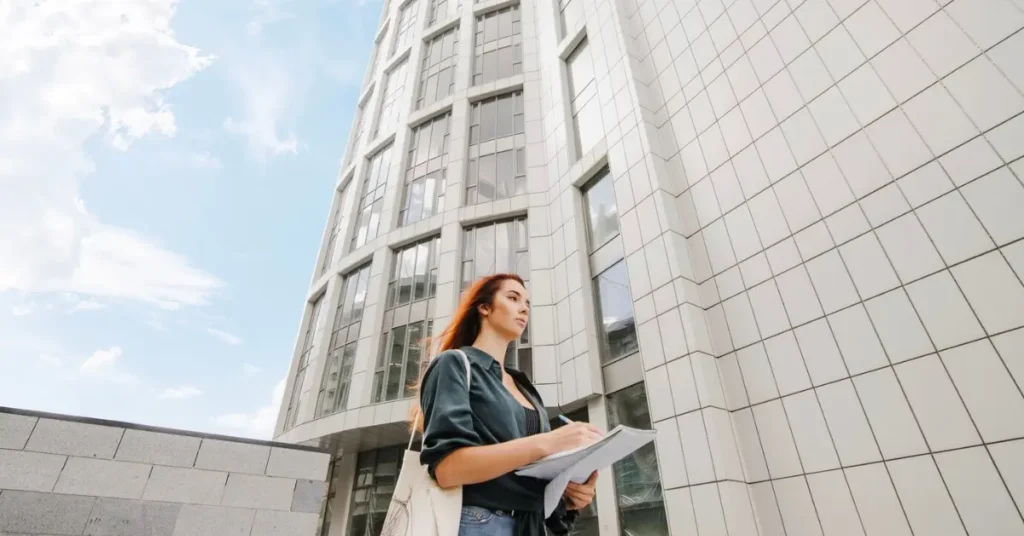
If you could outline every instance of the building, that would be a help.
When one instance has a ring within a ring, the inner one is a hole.
[[[424,354],[417,342],[446,324],[464,284],[482,274],[512,269],[528,279],[533,305],[529,334],[510,350],[509,361],[529,373],[552,408],[606,427],[620,422],[659,430],[658,442],[606,474],[578,532],[603,535],[1024,534],[1024,284],[1024,4],[1018,0],[465,0],[407,0],[386,5],[309,291],[276,432],[276,440],[327,447],[335,456],[322,534],[364,536],[379,529],[406,440],[407,384],[417,377]]]

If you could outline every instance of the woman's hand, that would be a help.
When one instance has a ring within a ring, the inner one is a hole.
[[[595,470],[591,475],[587,481],[582,484],[578,484],[571,482],[568,484],[564,494],[567,509],[572,510],[580,510],[586,507],[593,501],[595,494],[595,488],[598,474]]]
[[[546,456],[588,445],[598,441],[602,435],[601,431],[592,424],[581,422],[575,422],[561,427],[556,430],[537,436],[542,442],[542,450]]]

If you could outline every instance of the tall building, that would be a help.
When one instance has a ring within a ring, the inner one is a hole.
[[[446,325],[464,285],[483,274],[511,270],[527,278],[533,304],[529,332],[509,350],[508,362],[528,373],[551,408],[607,428],[619,423],[658,429],[658,440],[606,473],[576,532],[591,535],[1004,535],[1024,533],[1024,240],[1024,1],[1012,0],[408,0],[386,4],[306,303],[275,439],[328,447],[335,454],[322,534],[362,536],[378,532],[405,446],[408,395],[426,357],[419,341]]]

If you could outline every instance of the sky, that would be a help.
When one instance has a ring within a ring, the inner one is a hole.
[[[271,435],[351,121],[380,14],[380,0],[9,0],[0,2],[0,405],[257,438]]]

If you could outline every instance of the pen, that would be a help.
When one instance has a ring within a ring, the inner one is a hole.
[[[562,414],[561,414],[557,417],[565,424],[571,424],[574,422]]]

